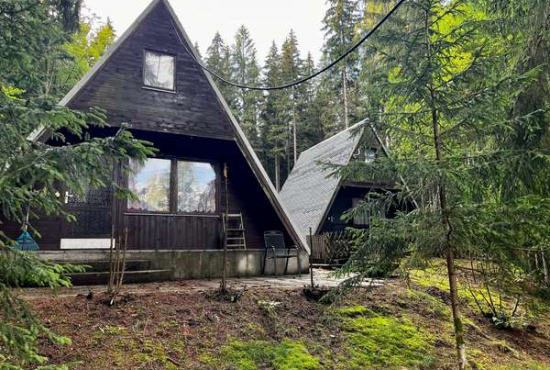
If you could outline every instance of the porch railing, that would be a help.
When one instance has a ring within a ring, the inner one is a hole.
[[[318,235],[311,235],[307,237],[311,252],[311,258],[314,263],[320,263],[330,265],[340,265],[347,261],[351,255],[350,233],[346,231],[334,231],[332,232],[328,232]]]

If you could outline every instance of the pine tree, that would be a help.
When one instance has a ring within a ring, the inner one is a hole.
[[[57,76],[60,56],[66,57],[66,45],[77,30],[81,1],[43,1],[35,2],[4,0],[0,9],[0,213],[3,219],[22,224],[28,219],[27,227],[37,236],[32,226],[38,215],[60,216],[71,222],[72,218],[63,208],[59,198],[60,184],[69,192],[81,195],[89,185],[94,188],[111,185],[112,177],[105,164],[120,161],[126,172],[129,168],[124,165],[131,157],[143,161],[154,152],[147,143],[134,139],[128,131],[121,130],[112,138],[90,138],[86,133],[91,127],[100,128],[106,126],[105,113],[94,109],[87,112],[78,112],[56,106],[58,92],[53,87],[58,83],[51,83],[66,75]],[[76,271],[75,267],[54,265],[31,254],[15,250],[13,241],[0,228],[0,368],[18,370],[34,368],[63,369],[67,365],[48,364],[48,358],[39,353],[39,344],[46,340],[58,344],[69,344],[70,340],[55,334],[35,316],[26,301],[13,293],[22,286],[41,286],[53,289],[71,284],[66,274]],[[57,145],[53,146],[43,143],[31,143],[27,137],[40,126],[55,134]],[[105,50],[109,37],[95,37],[98,42],[97,46],[85,44],[87,51]],[[83,143],[64,146],[61,151],[59,144],[64,141],[66,133],[81,137]],[[120,188],[116,195],[126,199],[131,194]],[[77,62],[77,58],[65,62]]]
[[[323,57],[326,62],[333,60],[343,54],[352,44],[356,35],[355,27],[360,18],[359,13],[358,0],[327,0],[329,7],[323,20],[325,35],[325,44],[323,48]],[[335,89],[338,89],[340,98],[342,103],[342,108],[340,112],[341,122],[344,128],[349,127],[349,118],[355,104],[353,95],[350,90],[351,82],[355,73],[355,64],[357,60],[356,55],[352,55],[343,62],[338,65],[330,74],[330,79]]]
[[[227,80],[231,80],[231,54],[230,47],[226,45],[219,32],[216,32],[211,44],[208,48],[206,54],[206,59],[205,63],[208,68],[213,70],[222,77]],[[234,107],[235,103],[235,89],[225,83],[216,81],[216,82],[219,87],[222,94],[230,107]]]
[[[255,46],[247,28],[244,25],[240,27],[235,36],[235,42],[232,46],[231,54],[232,78],[241,84],[254,86],[259,84],[260,80],[260,68],[257,61]],[[247,137],[254,148],[258,148],[259,134],[259,118],[258,103],[261,99],[261,93],[244,89],[241,89],[237,94],[234,111]]]
[[[323,130],[322,119],[322,114],[324,106],[320,104],[317,94],[319,83],[315,80],[310,80],[299,87],[301,92],[298,97],[298,120],[301,124],[298,128],[298,136],[299,138],[297,151],[300,153],[323,140],[325,137]],[[307,76],[313,74],[316,69],[312,54],[308,53],[303,65],[303,75]]]
[[[195,42],[194,47],[195,50],[198,55],[199,59],[202,59],[202,53],[200,51],[200,47],[198,43],[199,42]]]
[[[513,135],[501,135],[500,140],[502,145],[519,150],[546,150],[550,149],[550,57],[550,3],[546,1],[511,0],[505,2],[481,1],[487,12],[494,15],[498,33],[505,42],[503,46],[509,52],[512,70],[524,73],[536,67],[539,71],[537,78],[529,84],[528,88],[516,97],[510,116],[529,115],[529,120],[516,120],[512,129]],[[502,188],[518,190],[533,197],[533,203],[542,203],[550,193],[550,184],[548,180],[550,173],[545,159],[534,156],[526,163],[520,158],[506,168],[503,177],[508,184]],[[534,270],[541,271],[540,275],[546,286],[550,288],[550,248],[545,241],[538,246],[535,242],[527,253],[527,260],[535,256]],[[503,194],[507,197],[515,194]]]
[[[300,96],[303,90],[303,86],[300,86],[282,91],[281,108],[281,119],[288,124],[288,138],[285,144],[285,154],[287,161],[286,165],[285,178],[291,170],[293,165],[297,161],[298,139],[297,135],[299,122],[298,121],[297,107]],[[298,42],[295,34],[292,29],[282,46],[281,65],[281,79],[286,83],[293,82],[303,75],[303,64],[298,47]],[[289,151],[292,150],[292,155]]]
[[[489,22],[473,1],[410,0],[396,13],[373,42],[377,52],[380,81],[371,87],[379,90],[371,96],[379,99],[377,105],[381,107],[381,128],[397,142],[391,158],[380,158],[370,164],[355,162],[343,172],[347,176],[357,179],[402,177],[407,184],[397,196],[391,193],[385,194],[376,205],[385,206],[400,201],[419,205],[411,212],[399,212],[394,219],[373,218],[368,232],[358,234],[359,248],[343,271],[355,271],[365,275],[374,268],[390,265],[400,259],[404,268],[421,267],[433,256],[445,256],[459,368],[466,368],[466,347],[458,291],[456,255],[474,256],[497,266],[508,263],[525,233],[540,240],[534,231],[549,233],[545,228],[530,227],[538,221],[527,216],[527,210],[546,209],[548,201],[533,205],[519,193],[514,199],[505,200],[495,190],[506,186],[502,181],[503,170],[519,157],[528,161],[532,153],[515,151],[496,145],[496,139],[511,127],[512,123],[526,118],[522,116],[508,117],[513,98],[533,75],[514,75],[505,66],[506,52],[495,46],[495,41],[482,32]],[[525,220],[520,232],[501,227],[503,221],[515,226],[516,212]],[[364,202],[352,212],[367,212],[374,206],[372,202]]]
[[[281,170],[280,161],[283,153],[282,148],[282,144],[286,138],[286,125],[281,119],[280,112],[282,92],[278,91],[270,91],[265,93],[263,101],[261,117],[262,121],[263,150],[264,163],[274,182],[277,190],[281,189]],[[263,71],[263,84],[266,86],[276,86],[281,84],[281,57],[276,43],[273,41],[265,60]]]

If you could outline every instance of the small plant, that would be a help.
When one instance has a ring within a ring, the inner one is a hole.
[[[262,310],[266,312],[268,316],[272,317],[276,317],[277,315],[277,311],[276,313],[277,308],[281,303],[282,302],[260,300],[259,302],[258,300],[258,305]]]

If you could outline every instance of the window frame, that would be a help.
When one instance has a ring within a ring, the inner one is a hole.
[[[129,210],[129,200],[127,200],[124,210],[124,214],[135,215],[157,215],[180,216],[186,216],[219,217],[221,214],[221,192],[222,188],[221,183],[221,167],[217,161],[208,160],[190,157],[170,156],[158,156],[154,157],[148,157],[148,159],[162,159],[170,161],[170,180],[168,197],[169,207],[168,211]],[[183,161],[201,163],[207,163],[211,165],[216,177],[215,182],[216,195],[215,198],[215,212],[180,212],[178,209],[178,176],[177,169],[179,161]],[[130,174],[125,177],[126,187],[128,187]]]
[[[166,157],[159,156],[155,157],[148,157],[147,160],[152,159],[168,160],[170,163],[170,176],[168,194],[168,211],[161,211],[139,210],[133,210],[129,208],[130,203],[130,199],[127,199],[125,203],[124,212],[126,214],[141,214],[164,215],[170,215],[172,212],[172,187],[174,174],[173,171],[173,163],[172,159]],[[129,179],[132,174],[128,173],[125,177],[125,187],[129,189]]]
[[[142,88],[144,89],[175,94],[177,91],[177,55],[173,53],[148,48],[144,48],[142,54]],[[160,87],[146,84],[145,79],[146,58],[148,53],[154,53],[164,55],[172,57],[174,62],[173,77],[173,89],[167,89]]]
[[[364,149],[364,162],[367,163],[371,163],[375,161],[378,157],[378,148],[374,147],[371,146]],[[369,158],[368,153],[372,153],[372,158]]]

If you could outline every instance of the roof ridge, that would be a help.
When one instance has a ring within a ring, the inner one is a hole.
[[[365,124],[366,123],[368,119],[364,119],[343,130],[332,136],[314,145],[301,153],[299,159],[300,159],[302,155],[310,151],[320,145],[332,140],[337,137],[344,133],[348,132],[355,128]]]

